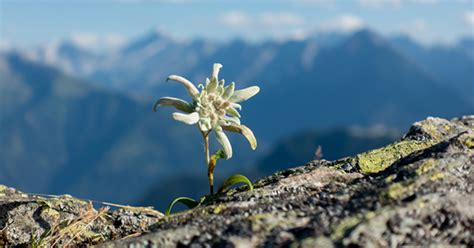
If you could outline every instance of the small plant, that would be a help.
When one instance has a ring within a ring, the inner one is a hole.
[[[210,187],[210,194],[214,195],[214,170],[218,159],[229,159],[233,156],[232,147],[224,131],[225,130],[242,134],[248,141],[252,149],[255,150],[257,146],[257,141],[252,131],[240,122],[241,114],[237,111],[242,109],[239,103],[248,99],[257,94],[260,90],[258,86],[254,86],[239,90],[235,90],[235,83],[233,82],[226,86],[224,80],[218,80],[218,74],[223,65],[215,63],[210,78],[206,78],[205,85],[200,84],[196,87],[193,83],[181,76],[172,75],[167,78],[167,81],[171,80],[180,83],[185,87],[192,99],[191,103],[181,99],[170,97],[163,97],[156,102],[153,107],[154,112],[160,106],[171,106],[182,112],[176,112],[171,115],[176,120],[191,125],[196,125],[201,133],[204,141],[204,145],[205,161],[208,169],[207,173]],[[233,184],[241,182],[246,183],[251,190],[252,186],[250,182],[246,177],[240,175],[235,175],[227,180],[223,186],[227,188]],[[209,145],[209,137],[211,133],[214,133],[217,140],[222,147],[210,156]],[[177,198],[170,206],[168,210],[177,202],[181,202],[190,207],[198,205],[197,203],[192,203],[190,198]],[[224,188],[220,186],[220,191]]]

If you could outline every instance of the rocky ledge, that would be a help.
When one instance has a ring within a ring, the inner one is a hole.
[[[431,118],[413,124],[406,135],[400,140],[387,146],[351,157],[333,161],[312,161],[303,166],[276,173],[255,182],[255,189],[249,192],[239,188],[213,197],[195,209],[165,217],[155,211],[142,208],[119,208],[114,211],[93,208],[91,203],[70,197],[48,198],[27,195],[5,187],[0,187],[0,245],[83,245],[96,244],[100,247],[174,247],[178,246],[209,247],[394,247],[406,245],[421,245],[474,247],[474,115],[451,120]]]

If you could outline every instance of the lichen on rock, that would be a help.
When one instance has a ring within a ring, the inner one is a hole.
[[[407,156],[412,153],[425,149],[433,145],[435,141],[429,140],[422,141],[412,140],[403,140],[382,148],[366,152],[356,156],[353,162],[358,165],[361,173],[366,174],[376,173],[382,171],[387,168],[395,162],[402,158]]]
[[[342,246],[361,247],[396,247],[406,245],[456,245],[462,247],[473,247],[474,238],[471,234],[474,227],[473,194],[474,176],[473,172],[474,152],[470,143],[474,136],[474,116],[467,116],[449,121],[438,118],[431,118],[415,123],[402,139],[385,147],[336,161],[313,161],[303,166],[279,172],[257,181],[253,191],[234,190],[226,194],[221,194],[197,208],[165,218],[154,225],[150,234],[127,240],[103,244],[104,247],[187,246],[206,247],[338,247]]]
[[[474,247],[474,239],[474,152],[472,142],[474,135],[474,115],[450,120],[431,118],[415,123],[401,140],[387,146],[351,157],[333,161],[312,161],[302,166],[278,172],[255,182],[253,191],[247,191],[239,188],[208,198],[200,207],[166,217],[157,217],[140,222],[141,218],[135,218],[138,213],[120,209],[107,215],[116,225],[109,226],[107,221],[92,228],[92,232],[101,234],[103,238],[97,242],[99,247],[174,247],[178,246],[207,247],[363,247],[438,246]],[[17,233],[31,232],[37,235],[49,228],[37,218],[21,226],[9,224],[12,218],[18,220],[24,218],[18,215],[41,209],[40,214],[49,226],[56,218],[67,218],[67,207],[62,209],[53,201],[51,211],[36,199],[24,198],[20,193],[12,194],[9,189],[0,186],[0,226],[12,234],[12,228],[17,228]],[[27,236],[5,238],[5,230],[3,240],[9,244],[23,244]],[[147,234],[125,239],[120,238],[137,231]]]

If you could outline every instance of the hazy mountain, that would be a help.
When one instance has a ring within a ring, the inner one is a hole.
[[[468,103],[463,97],[425,72],[416,64],[402,54],[392,48],[389,42],[368,30],[357,33],[338,46],[327,49],[322,49],[311,61],[312,66],[305,70],[291,70],[281,75],[278,81],[267,81],[262,77],[262,91],[260,96],[255,98],[252,109],[248,110],[250,121],[257,123],[256,119],[271,120],[277,120],[280,126],[285,127],[276,129],[261,127],[261,132],[264,137],[281,137],[299,129],[318,128],[327,128],[335,126],[344,126],[357,125],[368,126],[377,123],[400,128],[404,128],[411,122],[429,115],[435,115],[449,117],[473,111],[473,105]],[[288,63],[290,68],[298,62],[289,60]],[[267,69],[269,74],[275,70]],[[260,123],[262,125],[266,125],[265,121]],[[281,67],[275,66],[278,71]]]
[[[314,65],[320,55],[326,55],[361,33],[369,33],[383,43],[382,49],[393,50],[407,62],[433,81],[455,90],[465,100],[474,106],[470,92],[474,92],[474,43],[472,38],[461,39],[455,46],[424,46],[405,36],[399,36],[388,40],[368,30],[353,34],[327,33],[317,33],[302,41],[278,41],[270,40],[260,43],[253,43],[238,39],[225,43],[219,43],[203,40],[179,41],[157,30],[152,30],[131,41],[120,50],[106,54],[99,55],[81,48],[67,41],[47,46],[29,53],[38,62],[54,65],[75,76],[87,79],[99,85],[141,95],[154,95],[158,92],[169,94],[181,94],[177,90],[163,85],[166,77],[173,73],[183,75],[196,82],[202,81],[209,73],[210,64],[217,62],[224,64],[223,76],[244,85],[254,83],[274,85],[283,83],[284,76],[306,74],[320,70]],[[336,65],[345,63],[341,57],[329,58]],[[314,84],[313,78],[299,78],[306,84]],[[371,47],[367,46],[367,53],[371,53],[375,56],[377,51],[370,51]],[[382,63],[387,68],[377,68],[380,72],[390,69]],[[341,55],[345,56],[351,49],[346,49]],[[374,69],[366,67],[364,73]],[[378,48],[374,41],[371,48]],[[342,69],[346,74],[352,72]],[[369,34],[364,38],[370,40]],[[341,69],[334,66],[336,70]]]
[[[50,42],[41,46],[27,49],[15,49],[9,52],[17,53],[30,60],[39,64],[47,65],[55,67],[61,70],[62,72],[73,76],[85,78],[95,71],[98,66],[106,66],[112,55],[110,54],[100,54],[96,51],[92,51],[82,47],[70,40],[66,40]]]
[[[157,86],[163,84],[167,76],[172,72],[185,72],[192,71],[194,67],[201,63],[202,59],[213,53],[216,47],[213,43],[197,40],[186,42],[177,41],[157,31],[153,31],[133,41],[112,57],[115,63],[111,63],[106,66],[98,66],[94,72],[88,78],[104,86],[142,95],[152,95],[156,92]]]
[[[440,82],[452,88],[469,100],[471,104],[474,104],[474,73],[474,40],[467,38],[460,40],[459,43],[453,46],[446,46],[438,45],[429,47],[425,47],[405,36],[400,36],[391,40],[395,48],[404,53],[410,59],[417,63],[426,73],[430,74]]]
[[[271,150],[257,162],[257,170],[263,175],[267,175],[277,170],[283,170],[288,168],[302,165],[307,162],[317,158],[316,151],[321,146],[321,155],[323,159],[330,160],[334,160],[353,155],[372,149],[383,146],[394,141],[400,137],[399,132],[376,127],[369,129],[343,128],[337,128],[325,131],[303,131],[292,135],[277,142]]]

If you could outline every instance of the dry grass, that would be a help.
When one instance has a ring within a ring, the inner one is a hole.
[[[90,245],[99,243],[101,241],[105,240],[106,238],[91,230],[93,224],[100,219],[104,223],[108,222],[107,218],[109,213],[110,207],[125,209],[133,212],[147,214],[159,218],[163,217],[164,214],[150,207],[137,207],[97,201],[74,198],[88,203],[85,208],[81,210],[77,217],[58,222],[51,226],[51,228],[39,237],[32,237],[30,246],[34,248],[39,247],[70,247],[86,244]],[[53,199],[60,198],[63,196],[44,194],[36,194],[26,193],[27,195],[46,200],[43,202],[48,208],[52,207],[46,199]],[[144,233],[133,233],[120,239],[130,238]],[[93,203],[103,206],[105,206],[97,210],[94,208]]]
[[[92,237],[90,227],[97,219],[105,217],[109,209],[106,207],[95,210],[91,202],[89,202],[88,206],[78,217],[60,222],[53,226],[38,240],[33,239],[32,247],[73,247],[75,240],[82,241],[96,242],[101,240],[100,235]],[[89,240],[92,238],[97,240]]]

